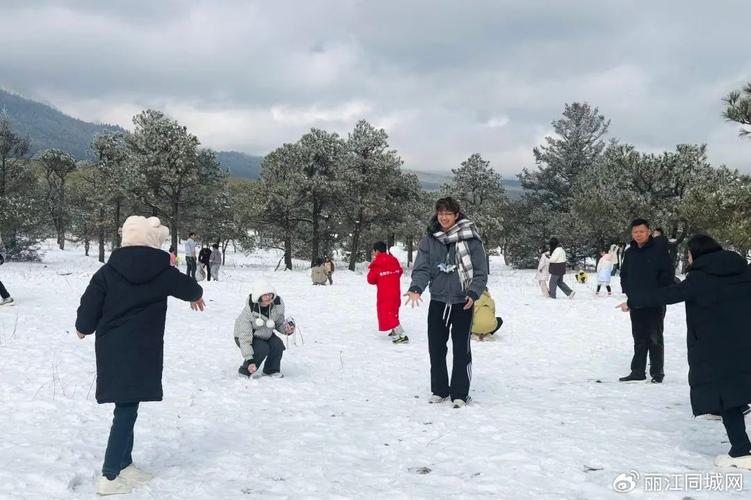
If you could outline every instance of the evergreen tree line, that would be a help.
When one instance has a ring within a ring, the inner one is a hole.
[[[452,171],[454,177],[436,193],[422,190],[415,175],[402,171],[400,154],[389,146],[387,132],[361,120],[347,136],[314,128],[293,143],[284,144],[264,157],[259,180],[234,179],[221,167],[213,151],[204,147],[185,127],[159,111],[147,110],[133,117],[134,131],[99,135],[91,146],[95,161],[80,162],[67,152],[52,148],[30,157],[31,143],[15,131],[9,118],[0,116],[0,232],[9,259],[36,259],[39,240],[54,236],[61,250],[67,241],[81,242],[87,256],[93,246],[103,263],[106,250],[120,246],[118,230],[126,216],[135,213],[158,216],[170,227],[173,246],[194,230],[204,242],[219,242],[225,251],[230,244],[247,253],[257,248],[277,248],[284,252],[279,266],[291,270],[293,257],[311,261],[339,251],[353,271],[357,262],[368,259],[373,240],[404,245],[411,263],[437,197],[451,195],[459,201],[466,215],[476,223],[490,252],[501,252],[512,266],[533,267],[545,242],[553,235],[561,239],[574,266],[614,243],[627,242],[629,221],[641,216],[664,228],[667,236],[680,245],[689,235],[703,230],[746,256],[751,250],[751,177],[720,165],[717,169],[708,163],[705,145],[679,145],[672,151],[648,154],[608,136],[610,121],[587,103],[571,103],[553,124],[554,134],[533,150],[536,168],[518,174],[525,192],[521,200],[509,200],[498,173],[476,152]],[[726,97],[725,117],[744,126],[751,125],[751,85]]]

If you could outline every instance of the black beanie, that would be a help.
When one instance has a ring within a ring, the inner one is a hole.
[[[373,250],[375,250],[381,252],[387,252],[387,247],[386,243],[382,241],[379,241],[373,244]]]

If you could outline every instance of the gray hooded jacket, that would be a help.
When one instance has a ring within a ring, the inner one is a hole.
[[[433,236],[440,228],[434,215],[428,228],[428,234],[421,240],[411,277],[412,281],[409,290],[421,294],[429,285],[430,289],[431,299],[450,304],[457,304],[466,302],[467,295],[476,301],[483,293],[487,285],[488,271],[486,252],[480,239],[474,238],[465,241],[469,248],[473,271],[473,277],[466,290],[463,290],[458,272],[446,273],[440,270],[439,266],[447,261],[453,263],[455,259],[456,244],[445,245]]]

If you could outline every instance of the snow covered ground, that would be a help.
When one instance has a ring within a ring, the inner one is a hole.
[[[617,377],[627,374],[632,350],[628,316],[613,309],[622,296],[594,298],[591,285],[575,285],[576,299],[543,299],[530,271],[515,271],[494,260],[489,286],[506,324],[491,342],[473,342],[473,404],[461,410],[426,403],[430,395],[426,332],[426,306],[402,310],[402,320],[412,343],[396,346],[376,330],[375,288],[367,285],[362,271],[351,273],[341,263],[332,287],[311,287],[307,269],[273,273],[279,255],[260,252],[251,256],[229,255],[222,282],[203,283],[208,310],[198,314],[179,301],[170,301],[165,342],[164,402],[142,404],[136,430],[134,461],[157,475],[151,483],[135,490],[130,499],[338,498],[697,498],[747,498],[751,474],[746,474],[744,492],[718,493],[683,486],[677,491],[649,492],[646,474],[702,474],[716,472],[712,459],[729,448],[720,422],[692,418],[688,397],[683,306],[669,308],[666,325],[666,383],[619,385]],[[39,499],[91,498],[102,461],[113,406],[94,402],[94,339],[77,340],[73,326],[80,295],[99,264],[76,248],[61,252],[50,248],[41,264],[7,263],[0,268],[0,277],[18,303],[0,310],[0,497]],[[273,281],[301,329],[305,345],[289,346],[282,363],[283,379],[243,379],[236,374],[241,358],[232,338],[233,322],[243,305],[252,282],[262,276]],[[613,491],[615,477],[634,470],[641,475],[629,495]]]

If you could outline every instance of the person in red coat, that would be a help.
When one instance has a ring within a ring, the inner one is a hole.
[[[393,343],[397,344],[408,343],[409,339],[400,324],[399,313],[401,302],[400,279],[403,272],[401,265],[396,258],[387,252],[387,246],[383,241],[378,241],[373,246],[373,258],[370,264],[367,279],[369,284],[377,285],[377,312],[380,331],[390,331],[389,336],[394,336]]]

